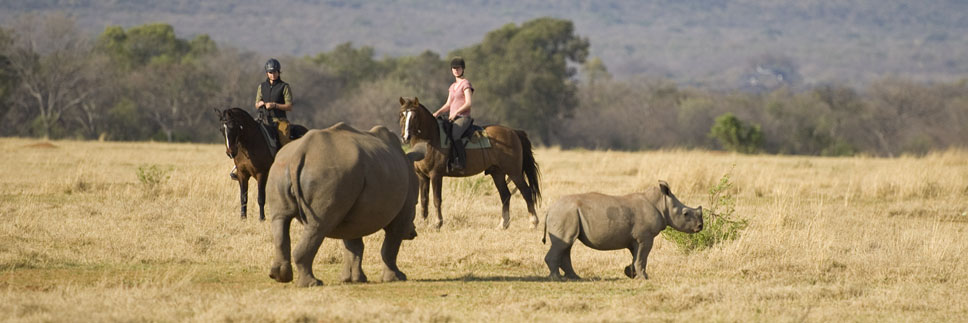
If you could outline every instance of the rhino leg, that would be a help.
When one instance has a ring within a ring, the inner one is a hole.
[[[319,227],[320,226],[310,224],[305,226],[303,237],[294,250],[293,255],[295,264],[299,278],[296,282],[297,286],[302,287],[321,286],[322,282],[315,277],[312,270],[313,262],[319,247],[323,240],[325,235]]]
[[[561,267],[565,275],[565,278],[575,280],[580,280],[581,278],[575,272],[572,266],[571,255],[571,247],[570,245],[563,254],[561,261]]]
[[[526,181],[522,173],[516,176],[512,176],[511,178],[514,183],[519,190],[526,203],[530,217],[530,222],[529,229],[536,229],[539,221],[536,212],[533,201],[531,188]]]
[[[653,239],[646,239],[645,241],[641,241],[636,245],[635,249],[634,266],[633,277],[645,280],[649,279],[646,273],[647,259],[653,245]]]
[[[398,268],[396,263],[398,254],[402,241],[402,239],[394,234],[386,233],[384,241],[381,250],[381,256],[384,266],[383,282],[400,281],[407,281],[407,276]]]
[[[364,243],[362,238],[355,239],[343,239],[344,251],[344,268],[342,276],[342,282],[353,282],[360,283],[367,282],[367,278],[363,271],[361,266],[364,249]]]
[[[437,221],[434,227],[439,230],[442,226],[443,222],[441,205],[442,201],[441,197],[442,189],[442,182],[443,178],[442,175],[436,174],[431,176],[431,180],[433,188],[433,194],[434,204],[436,208],[437,216]]]
[[[628,247],[628,249],[632,255],[633,259],[632,263],[624,268],[624,274],[629,278],[634,278],[636,277],[636,273],[634,269],[634,264],[635,266],[634,260],[636,255],[635,246],[633,245]]]
[[[291,255],[290,250],[291,246],[290,237],[290,226],[293,218],[282,217],[278,217],[273,219],[271,227],[275,249],[274,259],[269,276],[276,281],[285,283],[293,280],[293,274],[290,259]]]
[[[566,277],[578,279],[571,265],[570,251],[579,234],[580,230],[579,218],[577,209],[564,210],[552,208],[546,218],[546,226],[551,244],[548,252],[545,257],[545,261],[550,271],[550,278],[556,280],[560,280],[559,269],[564,269]]]
[[[491,177],[499,193],[500,198],[502,202],[502,218],[498,227],[501,229],[506,229],[509,227],[510,215],[509,211],[510,209],[510,202],[511,194],[508,188],[504,172],[497,170],[491,170]]]

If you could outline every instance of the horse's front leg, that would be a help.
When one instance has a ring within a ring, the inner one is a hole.
[[[265,212],[264,212],[266,184],[267,183],[266,174],[260,174],[256,176],[258,188],[258,198],[259,210],[260,214],[259,219],[261,221],[265,221]]]
[[[421,211],[421,215],[423,220],[427,219],[429,211],[428,206],[430,181],[428,176],[418,173],[417,176],[419,180],[419,191]]]
[[[245,220],[247,217],[247,196],[248,184],[249,176],[245,174],[239,174],[238,178],[238,182],[240,186],[240,191],[241,213],[241,219]]]
[[[434,203],[436,208],[437,216],[437,221],[435,227],[439,230],[442,226],[443,219],[442,218],[442,214],[441,205],[442,201],[441,197],[442,189],[442,182],[443,176],[439,174],[435,174],[431,176],[432,187],[433,185]]]

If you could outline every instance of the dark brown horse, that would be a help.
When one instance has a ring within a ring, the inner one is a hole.
[[[264,135],[260,129],[261,125],[245,111],[239,108],[221,110],[215,109],[219,116],[221,124],[221,131],[225,140],[226,154],[233,159],[237,169],[237,174],[241,195],[241,218],[246,219],[248,180],[254,176],[258,184],[258,202],[260,209],[260,221],[264,221],[265,217],[264,209],[266,181],[269,169],[272,164],[274,157]]]
[[[446,176],[451,177],[467,177],[483,172],[490,175],[500,195],[503,207],[500,227],[505,230],[509,224],[510,192],[507,185],[506,175],[510,178],[521,192],[526,203],[530,214],[530,227],[535,228],[538,222],[534,204],[540,201],[539,176],[538,165],[533,156],[531,143],[525,132],[498,125],[491,125],[484,128],[491,143],[491,148],[471,149],[466,150],[466,165],[462,170],[447,171],[449,149],[441,149],[439,126],[433,114],[422,105],[417,98],[409,99],[400,98],[400,124],[404,140],[413,145],[420,143],[427,143],[427,155],[422,161],[415,163],[415,170],[420,181],[420,202],[422,209],[422,217],[426,219],[428,212],[428,196],[429,184],[433,184],[434,204],[437,210],[437,228],[442,227],[441,198],[442,178]]]

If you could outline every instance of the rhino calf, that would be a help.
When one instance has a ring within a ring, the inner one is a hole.
[[[545,230],[552,243],[545,257],[545,261],[550,271],[550,279],[561,279],[559,268],[564,271],[565,277],[571,279],[581,279],[573,270],[570,254],[574,241],[578,239],[588,247],[599,250],[629,249],[633,257],[633,262],[625,268],[625,274],[631,278],[647,279],[646,269],[647,259],[655,237],[668,226],[685,233],[696,233],[703,229],[702,207],[690,208],[681,203],[672,193],[667,182],[660,180],[658,186],[645,192],[618,196],[613,196],[596,193],[589,193],[565,196],[556,201],[547,212],[545,222]]]

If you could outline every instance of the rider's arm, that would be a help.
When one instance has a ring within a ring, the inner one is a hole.
[[[469,110],[472,104],[472,92],[473,92],[471,88],[466,88],[465,90],[464,88],[465,103],[460,107],[457,110],[454,114],[457,115],[461,114],[465,111]]]
[[[292,111],[292,96],[290,90],[290,86],[286,85],[283,90],[283,94],[285,103],[284,104],[272,103],[267,103],[267,108],[277,109],[284,111]]]
[[[436,117],[443,113],[447,112],[449,111],[449,107],[453,98],[452,98],[449,93],[447,100],[441,108],[435,112],[434,111],[434,116]]]
[[[263,100],[261,90],[261,84],[257,89],[257,93],[255,107],[258,108],[264,105],[265,103]]]

